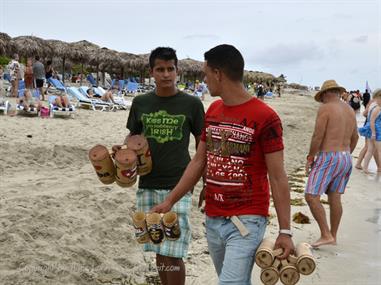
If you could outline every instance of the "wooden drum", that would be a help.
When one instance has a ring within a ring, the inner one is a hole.
[[[133,219],[133,223],[135,230],[135,236],[139,244],[140,243],[146,243],[150,242],[150,239],[146,225],[145,217],[145,213],[143,212],[135,212],[132,218]]]
[[[116,171],[115,167],[108,150],[105,146],[101,145],[95,145],[89,152],[89,158],[93,166],[100,181],[104,184],[110,184],[114,182],[115,181],[115,177]]]
[[[148,143],[147,139],[144,136],[140,135],[135,135],[128,137],[127,144],[127,148],[132,150],[136,152],[137,157],[138,175],[143,176],[151,172],[152,168],[152,161]]]
[[[295,285],[299,280],[300,279],[300,275],[296,267],[292,265],[291,265],[285,260],[281,260],[280,278],[281,282],[285,285]]]
[[[256,263],[259,267],[264,269],[265,268],[269,267],[273,264],[275,257],[281,254],[283,250],[281,249],[273,250],[274,248],[274,242],[269,239],[265,238],[260,245],[257,250],[255,258]]]
[[[260,278],[263,284],[268,285],[273,285],[277,283],[279,279],[279,272],[278,268],[280,264],[280,261],[277,259],[275,259],[273,263],[270,267],[261,270]]]
[[[120,149],[115,153],[116,178],[116,182],[119,186],[124,187],[130,187],[134,185],[137,179],[137,157],[134,151],[127,149]]]
[[[300,274],[306,275],[310,275],[315,269],[316,268],[316,264],[314,258],[312,254],[310,245],[306,243],[299,243],[296,248],[296,254],[297,258],[296,265]]]

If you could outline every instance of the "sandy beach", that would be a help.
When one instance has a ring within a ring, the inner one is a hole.
[[[0,285],[31,284],[159,284],[153,254],[143,252],[135,240],[131,217],[134,210],[136,186],[123,189],[115,184],[105,186],[99,182],[87,156],[88,150],[96,144],[102,144],[110,148],[114,144],[120,144],[128,132],[125,126],[129,111],[103,112],[78,109],[74,119],[51,118],[47,119],[0,115]],[[367,176],[355,168],[343,199],[344,213],[339,233],[337,246],[327,246],[313,251],[317,264],[317,270],[310,276],[301,276],[300,284],[381,284],[381,177],[374,174]],[[285,165],[289,177],[292,199],[303,198],[302,188],[305,180],[303,168],[313,129],[318,105],[309,93],[295,90],[288,90],[287,94],[267,101],[279,114],[283,122],[285,143]],[[191,216],[192,232],[192,242],[186,262],[187,274],[187,284],[217,284],[217,278],[207,248],[203,223],[204,217],[197,207],[200,184],[195,189]],[[311,224],[292,223],[295,243],[304,242],[313,243],[319,236],[318,226],[306,205],[292,207],[292,213],[301,212],[311,218]],[[275,239],[278,230],[276,218],[272,217],[265,235]],[[259,268],[255,265],[252,279],[254,284],[260,284]],[[356,157],[364,142],[361,138],[353,157]],[[208,95],[203,105],[207,108],[213,99]],[[194,141],[189,148],[194,154]],[[271,212],[275,216],[275,209],[271,206]]]

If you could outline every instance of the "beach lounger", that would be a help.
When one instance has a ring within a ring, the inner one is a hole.
[[[53,118],[53,117],[58,115],[59,116],[71,117],[74,118],[75,114],[75,106],[72,104],[71,103],[69,107],[60,107],[56,105],[55,104],[55,99],[59,96],[54,95],[50,95],[48,101],[49,101],[50,117]]]
[[[115,107],[113,103],[104,101],[99,98],[93,98],[89,97],[87,91],[90,88],[86,86],[82,86],[78,88],[78,89],[83,96],[90,100],[97,105],[102,106],[102,107],[106,105],[109,110],[113,110]],[[100,96],[103,96],[104,93],[101,93],[99,89],[96,88],[98,87],[93,87],[94,93]]]
[[[3,112],[4,115],[8,115],[7,114],[10,107],[10,104],[7,99],[6,101],[4,98],[0,98],[0,112]]]
[[[93,87],[97,87],[97,83],[95,79],[91,73],[89,73],[86,78]]]
[[[265,99],[273,99],[274,97],[272,92],[270,91],[268,91],[264,96]]]
[[[110,104],[106,103],[107,102],[101,103],[96,100],[92,100],[88,98],[88,97],[84,95],[75,87],[68,87],[67,90],[68,94],[73,97],[78,101],[77,106],[81,108],[88,109],[103,111],[107,110],[110,108]]]
[[[114,100],[118,105],[119,109],[122,109],[129,110],[132,104],[132,102],[123,98],[123,96],[119,96],[120,92],[119,91],[117,96],[114,96]],[[101,87],[95,87],[97,88],[93,88],[95,93],[100,95],[102,96],[107,92]]]
[[[139,84],[138,83],[129,81],[127,84],[126,90],[127,94],[133,94],[137,93],[139,86]]]
[[[17,115],[40,116],[39,115],[39,111],[36,105],[35,104],[31,104],[28,106],[30,110],[26,111],[23,104],[18,104],[17,103],[16,108]],[[21,100],[25,95],[24,96],[25,90],[25,82],[22,80],[20,80],[19,83],[18,95],[18,99]],[[31,90],[32,96],[36,104],[40,104],[40,94],[38,89],[33,89]]]
[[[56,90],[56,95],[50,95],[48,101],[49,101],[50,115],[52,118],[56,115],[61,116],[69,116],[74,117],[75,113],[75,107],[71,102],[71,94],[68,93],[68,90],[62,82],[57,79],[53,78],[49,78],[48,81]],[[58,96],[62,96],[63,94],[67,95],[69,99],[70,106],[68,107],[60,107],[55,105],[54,102],[57,97]]]

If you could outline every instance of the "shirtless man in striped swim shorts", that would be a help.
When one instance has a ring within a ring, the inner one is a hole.
[[[357,127],[355,113],[349,105],[340,100],[341,93],[345,91],[345,88],[341,87],[333,80],[328,80],[323,83],[320,91],[315,96],[315,100],[322,103],[318,111],[314,132],[311,141],[309,153],[307,157],[306,170],[309,174],[307,185],[305,191],[305,197],[307,202],[314,217],[318,223],[321,233],[320,238],[311,246],[316,247],[324,245],[336,245],[337,233],[342,214],[341,194],[345,193],[345,188],[351,174],[352,168],[352,161],[351,154],[355,148],[358,140]],[[325,211],[320,201],[320,196],[325,193],[328,195],[328,199],[330,210],[330,228],[328,225]]]

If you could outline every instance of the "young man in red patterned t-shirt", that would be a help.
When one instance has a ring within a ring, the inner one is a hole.
[[[195,156],[188,166],[179,182],[163,203],[153,208],[152,211],[166,212],[201,178],[206,166],[206,186],[201,194],[205,196],[206,226],[208,246],[215,268],[219,277],[219,284],[251,284],[251,275],[256,251],[264,236],[269,208],[269,178],[280,229],[275,247],[284,249],[280,259],[286,258],[295,248],[291,239],[290,222],[290,197],[287,178],[283,163],[283,146],[281,121],[275,111],[265,103],[253,97],[246,91],[242,82],[243,78],[244,62],[242,55],[235,47],[228,45],[220,45],[205,53],[204,73],[211,96],[218,96],[222,99],[212,103],[205,116],[205,127]]]

